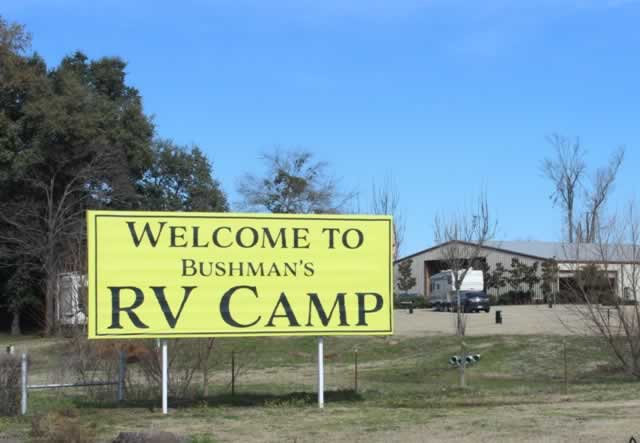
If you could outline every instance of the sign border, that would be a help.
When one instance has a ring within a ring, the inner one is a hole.
[[[87,243],[89,247],[93,246],[93,261],[88,253],[88,270],[93,266],[93,272],[89,276],[89,286],[93,282],[93,307],[95,334],[90,338],[133,337],[139,338],[204,337],[248,337],[271,336],[327,336],[340,336],[393,335],[394,311],[392,244],[393,244],[392,216],[370,216],[354,215],[350,217],[313,214],[301,214],[297,217],[290,214],[220,213],[206,213],[198,212],[179,214],[175,212],[139,211],[106,211],[88,210],[87,215],[88,238],[93,237],[94,244]],[[146,218],[181,218],[204,219],[242,219],[255,220],[272,219],[295,220],[346,221],[373,221],[386,222],[389,230],[388,255],[389,307],[389,329],[358,331],[330,330],[316,331],[293,331],[237,332],[197,332],[173,333],[166,335],[154,333],[122,333],[112,334],[98,333],[98,263],[98,221],[99,217],[108,218],[127,218],[131,217]]]

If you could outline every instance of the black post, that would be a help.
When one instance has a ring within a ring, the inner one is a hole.
[[[231,378],[231,394],[233,398],[235,395],[235,352],[236,351],[232,350],[231,359],[231,373],[232,371]]]
[[[501,310],[496,310],[495,315],[495,323],[498,324],[502,324],[502,317]]]

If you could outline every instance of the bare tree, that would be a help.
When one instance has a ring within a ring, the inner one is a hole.
[[[201,368],[203,379],[203,389],[202,394],[206,401],[209,395],[209,386],[210,364],[210,358],[212,354],[213,348],[215,344],[215,338],[208,338],[206,339],[198,339],[200,345],[198,349],[198,359],[201,363]]]
[[[624,159],[625,151],[623,147],[618,148],[612,155],[607,166],[598,169],[595,173],[591,183],[585,183],[584,179],[587,171],[587,166],[585,162],[585,152],[578,137],[574,140],[554,133],[548,139],[555,152],[555,158],[545,158],[542,164],[542,173],[554,184],[554,191],[551,196],[553,203],[561,206],[564,212],[566,224],[566,232],[569,243],[579,242],[592,243],[596,241],[601,226],[602,212],[613,187],[617,174]],[[583,207],[584,220],[581,220],[581,212],[577,206]],[[584,190],[584,198],[580,198],[580,190]]]
[[[589,243],[595,242],[597,238],[601,220],[603,208],[607,200],[620,167],[623,162],[625,154],[625,149],[621,147],[614,152],[607,166],[597,170],[593,179],[591,189],[586,192],[586,212],[585,216],[584,227],[580,228],[581,238],[577,240]]]
[[[328,163],[314,160],[312,153],[302,150],[282,151],[277,149],[272,153],[266,153],[261,156],[267,168],[265,176],[257,176],[253,174],[246,174],[239,183],[238,192],[244,198],[240,204],[243,209],[281,213],[338,213],[353,197],[354,193],[343,193],[339,191],[337,180],[327,172]]]
[[[32,275],[36,271],[44,276],[41,283],[45,299],[45,334],[50,335],[55,331],[55,296],[57,291],[58,275],[64,268],[64,263],[70,253],[70,247],[75,253],[78,239],[84,237],[84,213],[90,200],[100,200],[95,191],[101,187],[97,183],[113,165],[112,154],[105,151],[97,155],[70,176],[69,170],[61,171],[53,171],[45,178],[32,178],[27,181],[33,190],[30,199],[24,200],[3,202],[0,206],[0,257],[6,261],[16,260],[22,267],[18,271],[25,275]]]
[[[574,276],[565,287],[563,295],[575,303],[571,307],[587,327],[587,332],[601,337],[609,349],[625,370],[635,377],[640,378],[640,280],[640,219],[632,202],[623,216],[612,221],[601,233],[594,244],[582,245],[567,245],[565,254],[575,255],[575,264],[563,271],[572,272]]]
[[[572,140],[568,138],[557,134],[554,134],[548,137],[548,141],[552,146],[555,152],[555,158],[545,158],[542,164],[542,173],[551,180],[554,186],[554,191],[551,195],[552,203],[560,205],[565,213],[567,234],[570,243],[574,242],[574,215],[577,193],[580,182],[586,170],[586,165],[584,159],[585,152],[581,146],[579,138]]]
[[[460,288],[468,272],[474,265],[479,267],[479,262],[485,259],[483,253],[483,245],[495,235],[497,224],[491,217],[486,193],[482,192],[479,197],[476,204],[469,213],[456,214],[446,217],[436,216],[434,223],[434,238],[436,242],[443,245],[440,249],[440,259],[445,262],[448,267],[452,272],[452,281],[455,291],[457,314],[455,324],[456,335],[460,338],[461,363],[459,367],[460,373],[460,386],[465,387],[466,346],[464,340],[466,332],[466,317],[461,305],[461,299]]]
[[[400,207],[400,195],[390,175],[384,178],[379,185],[374,181],[372,185],[372,192],[371,209],[373,214],[382,215],[391,215],[393,218],[393,235],[394,249],[393,247],[394,260],[398,259],[399,251],[403,243],[406,226],[404,216]]]

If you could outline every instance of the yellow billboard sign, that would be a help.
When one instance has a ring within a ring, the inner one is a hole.
[[[89,287],[88,333],[90,338],[304,335],[392,335],[392,219],[386,216],[300,215],[267,215],[261,214],[88,211]]]

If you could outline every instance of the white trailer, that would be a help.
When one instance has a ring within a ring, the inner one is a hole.
[[[56,309],[56,319],[58,324],[62,326],[71,326],[86,325],[87,320],[86,313],[86,305],[87,281],[86,276],[76,272],[58,274]]]
[[[429,304],[439,310],[450,310],[452,306],[456,304],[455,295],[454,271],[450,270],[446,270],[431,276],[431,289],[430,293]],[[483,272],[479,270],[468,269],[461,283],[460,291],[471,292],[480,291],[484,291],[484,285]],[[464,271],[458,271],[460,277]]]

